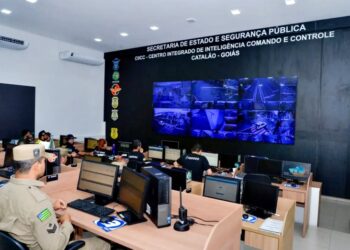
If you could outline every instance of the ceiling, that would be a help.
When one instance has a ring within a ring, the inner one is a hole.
[[[0,9],[6,8],[11,10],[12,14],[8,15],[0,14],[0,25],[7,26],[105,52],[138,47],[166,42],[205,36],[294,23],[346,16],[350,14],[350,0],[296,0],[296,4],[287,6],[283,0],[39,0],[34,4],[29,3],[25,0],[0,0]],[[231,14],[231,9],[239,9],[242,13],[235,16]],[[194,17],[197,21],[193,23],[187,23],[186,18]],[[149,30],[152,25],[158,26],[159,30],[155,31]],[[122,31],[129,34],[126,38],[119,35]],[[104,41],[98,43],[93,40],[98,37]]]

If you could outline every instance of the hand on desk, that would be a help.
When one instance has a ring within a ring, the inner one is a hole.
[[[53,206],[54,210],[64,209],[63,210],[67,208],[67,206],[66,202],[60,199],[56,200],[53,204]]]
[[[61,215],[58,219],[58,221],[61,225],[62,224],[65,222],[71,222],[71,218],[69,214],[63,214],[65,215]]]

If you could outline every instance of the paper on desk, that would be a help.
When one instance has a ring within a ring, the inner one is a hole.
[[[98,227],[102,228],[105,232],[109,232],[116,229],[123,227],[123,226],[127,223],[122,220],[121,220],[114,216],[111,216],[115,219],[113,221],[105,223],[103,223],[99,220],[95,220],[94,222]]]
[[[262,224],[260,227],[261,230],[268,231],[277,234],[281,234],[283,230],[284,224],[284,222],[283,221],[269,218],[267,218]]]

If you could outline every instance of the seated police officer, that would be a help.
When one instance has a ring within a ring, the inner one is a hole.
[[[191,148],[191,153],[184,155],[174,162],[174,166],[177,167],[182,167],[188,170],[192,171],[192,180],[201,182],[202,181],[203,173],[205,170],[207,175],[211,175],[212,173],[211,169],[210,168],[208,160],[203,156],[201,155],[202,151],[202,148],[200,144],[196,144]]]
[[[140,140],[134,140],[132,146],[132,152],[129,153],[128,158],[128,165],[126,165],[130,168],[140,171],[141,166],[143,165],[143,161],[145,157],[143,153],[143,151],[142,144]]]
[[[18,146],[13,149],[13,158],[17,165],[16,173],[7,184],[0,188],[0,230],[8,232],[15,239],[27,245],[30,250],[62,250],[68,245],[70,236],[73,231],[73,227],[70,221],[70,216],[65,214],[56,219],[55,210],[66,209],[66,203],[62,200],[57,200],[52,204],[49,197],[39,189],[45,184],[37,180],[45,174],[45,150],[43,145],[39,144],[27,144]],[[99,238],[93,237],[88,239],[84,239],[85,245],[82,249],[110,249],[110,245]]]

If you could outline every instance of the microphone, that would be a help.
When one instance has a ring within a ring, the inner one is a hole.
[[[182,232],[188,231],[190,228],[190,223],[187,217],[187,209],[183,207],[182,202],[182,189],[180,186],[180,201],[179,214],[179,218],[174,225],[174,230]]]

